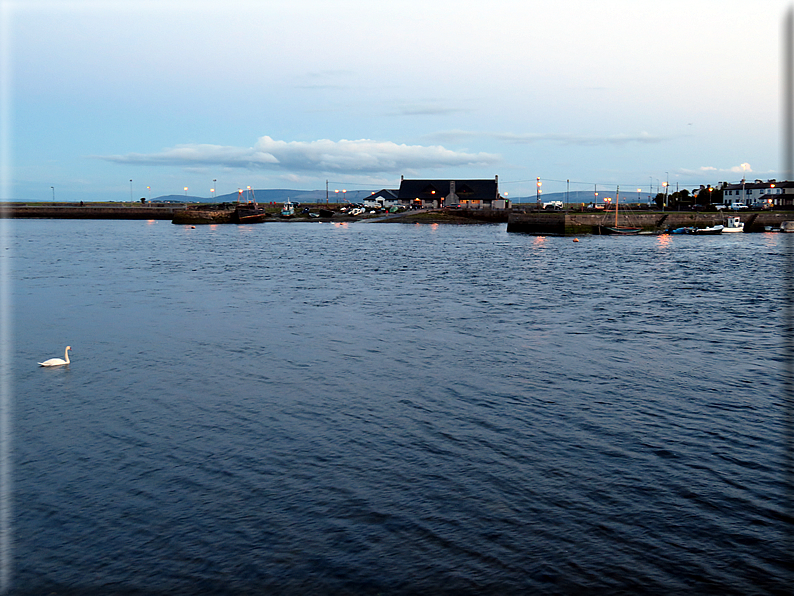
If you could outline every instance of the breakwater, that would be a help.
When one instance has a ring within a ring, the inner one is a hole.
[[[794,212],[668,212],[636,213],[618,214],[618,226],[637,226],[650,233],[659,233],[668,229],[691,226],[704,227],[725,224],[729,216],[740,216],[746,232],[763,232],[767,227],[778,228],[783,221],[794,220]],[[509,215],[507,231],[543,235],[599,234],[602,226],[612,226],[615,222],[614,213],[569,212],[514,212]]]
[[[47,205],[32,205],[12,203],[0,205],[0,218],[35,218],[58,219],[116,219],[133,220],[137,219],[146,220],[156,219],[161,220],[171,220],[176,212],[185,211],[185,206],[163,205],[121,205],[117,206],[107,205],[85,205],[69,204]]]

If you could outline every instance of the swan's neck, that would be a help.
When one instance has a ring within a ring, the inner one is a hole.
[[[65,361],[67,364],[70,363],[68,352],[69,352],[68,347],[65,351]]]

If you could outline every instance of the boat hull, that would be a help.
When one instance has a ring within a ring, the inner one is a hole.
[[[263,223],[268,216],[268,213],[263,209],[244,209],[238,208],[235,212],[235,223],[242,224]]]
[[[720,225],[707,228],[696,228],[692,230],[692,233],[698,235],[718,235],[724,232],[725,230],[724,226]]]
[[[627,227],[617,226],[607,227],[605,226],[601,228],[602,232],[612,235],[638,235],[642,229],[638,227]]]

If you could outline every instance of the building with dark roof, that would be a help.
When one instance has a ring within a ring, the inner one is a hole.
[[[419,208],[458,207],[472,209],[505,209],[507,201],[499,195],[498,184],[498,175],[494,179],[478,180],[407,180],[402,177],[398,196],[400,203],[404,205]]]
[[[765,203],[772,207],[794,206],[794,182],[786,181],[767,180],[766,182],[759,180],[752,182],[744,180],[740,183],[722,184],[723,202],[727,205],[736,205],[755,206]]]

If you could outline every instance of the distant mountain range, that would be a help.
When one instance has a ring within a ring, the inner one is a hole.
[[[253,189],[252,194],[258,203],[282,203],[289,199],[294,202],[321,203],[326,201],[326,190],[267,189]],[[213,197],[203,197],[179,195],[167,195],[153,198],[151,202],[174,202],[227,203],[238,202],[238,192]],[[342,191],[336,192],[332,189],[328,194],[328,202],[333,203],[340,202],[361,202],[368,196],[381,189],[375,190],[349,190],[344,193]],[[247,200],[247,193],[245,190],[241,196],[243,200]]]

